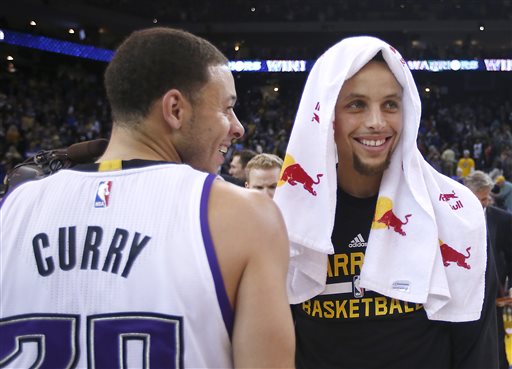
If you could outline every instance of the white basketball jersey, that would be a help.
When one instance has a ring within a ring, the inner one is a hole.
[[[6,197],[1,204],[0,273],[0,367],[35,368],[232,368],[230,335],[233,316],[216,257],[208,225],[207,208],[209,193],[215,176],[200,172],[182,164],[161,164],[147,166],[106,172],[66,170],[44,179],[23,184]]]

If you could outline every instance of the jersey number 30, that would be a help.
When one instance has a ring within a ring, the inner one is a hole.
[[[86,339],[87,363],[88,368],[128,368],[129,352],[130,343],[137,343],[142,347],[141,356],[135,366],[145,368],[183,368],[183,323],[181,317],[166,315],[130,312],[113,314],[93,315],[87,317]],[[37,346],[37,356],[29,367],[41,369],[57,369],[72,368],[77,365],[80,352],[79,337],[80,317],[75,315],[32,314],[12,317],[0,320],[0,368],[8,367],[19,355],[23,355],[23,342],[35,342]]]

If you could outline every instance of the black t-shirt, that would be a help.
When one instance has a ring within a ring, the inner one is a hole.
[[[329,256],[327,287],[323,293],[303,303],[292,306],[295,320],[297,344],[297,368],[453,368],[457,360],[453,354],[455,348],[451,331],[455,324],[428,320],[422,305],[396,300],[359,287],[358,281],[376,205],[377,197],[358,199],[338,190],[337,210],[332,238],[335,254]],[[470,337],[468,341],[474,353],[480,350],[485,357],[485,348],[480,348],[472,342]],[[469,334],[478,335],[481,327],[476,326]],[[491,359],[489,368],[493,368]],[[493,342],[490,338],[491,351]]]

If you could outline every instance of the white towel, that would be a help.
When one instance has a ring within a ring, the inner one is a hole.
[[[331,240],[336,206],[337,176],[336,172],[337,154],[333,128],[335,104],[343,82],[351,77],[380,51],[396,78],[403,88],[403,130],[389,167],[384,174],[380,187],[375,216],[369,238],[360,280],[360,286],[396,299],[423,304],[430,320],[471,321],[480,317],[484,294],[486,259],[486,235],[483,209],[476,197],[463,185],[439,173],[424,160],[416,145],[421,113],[421,102],[411,73],[401,55],[391,46],[377,38],[364,36],[344,39],[324,53],[315,64],[308,78],[301,100],[290,139],[280,182],[274,198],[282,211],[289,233],[291,244],[291,256],[288,277],[288,295],[291,303],[299,303],[317,295],[325,289],[327,270],[327,255],[334,252]]]

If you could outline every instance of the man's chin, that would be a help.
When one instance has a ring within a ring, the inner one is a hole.
[[[379,163],[368,163],[361,160],[358,156],[354,155],[353,158],[354,169],[359,173],[366,176],[371,176],[382,175],[385,170],[389,167],[390,161],[390,155],[387,156],[385,160],[384,160]]]

